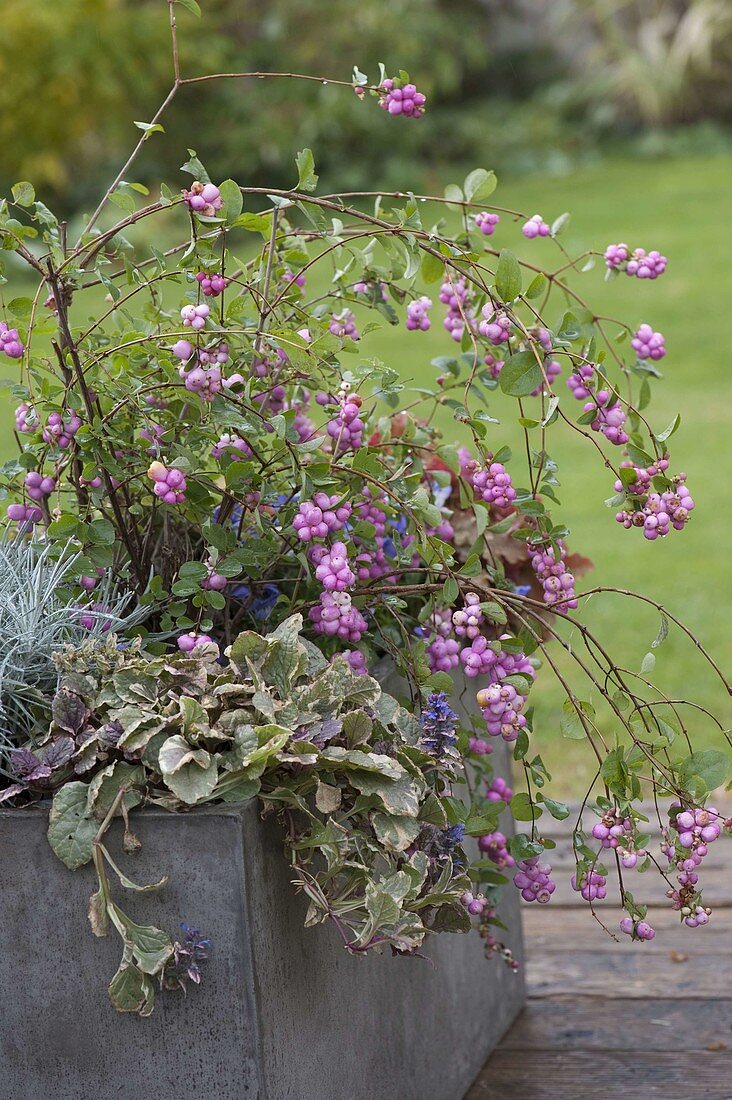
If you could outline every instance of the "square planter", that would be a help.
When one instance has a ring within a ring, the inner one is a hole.
[[[277,823],[260,821],[257,804],[205,808],[183,815],[148,809],[133,816],[133,827],[144,845],[139,855],[118,858],[139,883],[169,875],[169,881],[158,893],[120,898],[135,922],[156,924],[175,935],[181,920],[201,928],[214,944],[200,987],[190,986],[188,995],[158,992],[152,1018],[118,1015],[107,998],[106,985],[120,962],[120,938],[94,939],[86,919],[87,902],[96,880],[90,865],[72,873],[57,860],[46,841],[47,811],[41,808],[0,812],[0,922],[4,943],[0,958],[0,987],[4,991],[0,1043],[1,1096],[6,1100],[142,1100],[153,1096],[168,1100],[460,1100],[486,1058],[517,1013],[524,999],[523,978],[497,960],[485,961],[478,936],[444,934],[429,940],[425,951],[431,959],[347,955],[333,927],[303,928],[306,899],[293,891]],[[513,929],[507,940],[521,961],[518,892],[508,887],[500,915]],[[108,837],[113,853],[119,852],[120,824],[115,822]]]

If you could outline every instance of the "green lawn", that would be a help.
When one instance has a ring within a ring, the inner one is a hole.
[[[560,179],[531,178],[500,185],[494,201],[531,214],[538,210],[550,221],[567,209],[573,217],[562,238],[570,254],[620,240],[662,250],[671,260],[663,278],[651,284],[622,277],[606,285],[601,265],[574,280],[579,290],[601,313],[620,316],[635,324],[646,320],[665,334],[669,353],[660,365],[667,378],[656,385],[650,416],[659,431],[680,411],[683,424],[671,441],[673,466],[688,471],[690,488],[698,506],[687,529],[655,544],[619,527],[602,501],[613,491],[598,455],[574,433],[558,424],[546,444],[560,464],[562,515],[572,530],[571,547],[593,559],[596,569],[585,582],[633,588],[658,600],[686,622],[724,668],[731,664],[725,600],[730,590],[730,481],[732,438],[729,427],[732,315],[727,296],[732,287],[721,239],[729,212],[728,195],[732,158],[721,157],[653,163],[611,162]],[[594,758],[583,743],[562,741],[557,725],[564,694],[548,669],[543,670],[533,696],[536,708],[536,743],[556,778],[558,792],[578,794],[577,780],[592,776]],[[658,630],[659,616],[654,610],[617,596],[595,596],[585,610],[587,621],[623,666],[636,671]],[[729,720],[728,700],[718,680],[674,627],[658,651],[653,679],[673,697],[693,698]],[[380,355],[416,385],[423,384],[435,375],[429,359],[456,349],[442,329],[440,306],[429,334],[387,328],[369,337],[369,354]],[[550,241],[524,242],[518,227],[504,219],[492,240],[542,264],[557,264],[557,250]],[[507,422],[495,428],[496,445],[516,439],[513,403],[497,394],[490,412]],[[10,402],[3,397],[0,442],[2,458],[13,452]],[[690,733],[700,743],[716,743],[710,728],[690,714]],[[457,430],[447,414],[441,422],[448,437]],[[573,414],[579,409],[563,385],[559,385]],[[514,463],[520,484],[525,481],[517,453]],[[28,289],[10,285],[11,297]]]
[[[692,629],[727,671],[732,651],[727,617],[732,580],[730,563],[732,439],[730,420],[732,390],[728,348],[732,343],[732,313],[728,298],[732,283],[719,232],[729,214],[730,158],[722,156],[700,160],[651,163],[611,162],[559,179],[524,179],[499,186],[494,201],[551,219],[568,210],[573,216],[561,239],[571,254],[620,240],[663,251],[670,259],[664,277],[651,283],[623,277],[605,284],[602,266],[575,278],[575,286],[600,312],[636,322],[647,321],[665,334],[668,352],[660,366],[665,376],[655,387],[650,421],[660,432],[680,411],[683,425],[669,443],[674,467],[686,470],[697,507],[688,528],[652,545],[639,532],[622,530],[603,503],[613,490],[597,453],[566,427],[556,426],[546,445],[560,464],[562,514],[572,532],[571,547],[593,559],[596,569],[584,582],[633,588],[663,603]],[[660,618],[654,610],[615,595],[594,596],[585,611],[587,623],[625,667],[637,671],[657,632]],[[719,681],[681,633],[674,627],[658,651],[653,679],[673,698],[688,697],[715,711],[730,725],[729,700]],[[544,669],[535,692],[537,744],[564,792],[578,793],[577,780],[592,775],[594,758],[583,743],[563,741],[558,731],[558,713],[565,695],[549,669]],[[428,360],[449,351],[439,322],[426,334],[392,331],[375,338],[388,362],[419,383],[435,373]],[[546,239],[523,243],[517,227],[504,220],[492,239],[537,262],[555,263],[556,249]],[[688,712],[691,739],[717,744],[710,724]],[[499,418],[510,415],[506,400],[497,395],[491,413]],[[504,441],[504,425],[495,428],[497,445]],[[563,385],[569,407],[578,408]]]

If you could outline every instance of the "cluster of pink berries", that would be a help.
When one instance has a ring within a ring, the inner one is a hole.
[[[294,273],[287,270],[282,274],[282,280],[301,289],[305,287],[306,283],[306,276],[301,272]]]
[[[485,236],[491,236],[494,232],[496,227],[500,221],[500,216],[494,212],[482,211],[475,215],[475,222],[476,228],[480,230]]]
[[[583,408],[586,413],[595,412],[595,416],[590,425],[592,430],[601,432],[613,445],[623,445],[628,442],[628,436],[624,428],[627,417],[616,396],[609,391],[604,389],[598,391],[593,400],[586,403]]]
[[[16,522],[22,527],[31,526],[41,521],[43,517],[42,511],[37,507],[32,505],[21,503],[12,503],[7,506],[6,512],[7,516],[11,521]]]
[[[201,288],[202,293],[208,297],[217,297],[224,291],[229,284],[229,280],[221,274],[217,273],[212,273],[202,270],[197,273],[195,277]]]
[[[480,605],[481,601],[478,594],[470,592],[465,595],[463,609],[453,612],[452,621],[456,634],[460,637],[465,637],[472,640],[480,634],[484,618]]]
[[[639,359],[658,361],[666,355],[665,341],[662,334],[653,330],[649,324],[644,323],[639,326],[631,341],[631,345],[636,352]]]
[[[430,329],[431,323],[428,313],[432,306],[432,300],[428,297],[423,295],[408,304],[406,314],[406,327],[410,330],[415,330],[426,331]]]
[[[155,461],[150,464],[147,473],[148,477],[154,482],[153,489],[154,494],[167,504],[179,504],[185,500],[186,487],[186,480],[182,471],[176,467],[167,468],[161,461]]]
[[[459,644],[452,634],[452,621],[450,613],[447,609],[436,609],[425,624],[424,631],[429,640],[426,653],[430,668],[432,672],[442,671],[447,673],[459,663]]]
[[[544,220],[540,214],[535,214],[525,222],[522,228],[523,235],[528,239],[533,239],[539,237],[546,237],[550,235],[550,227]]]
[[[592,391],[592,387],[595,377],[595,365],[590,363],[586,363],[575,367],[574,372],[567,378],[567,385],[576,400],[586,400],[590,395]]]
[[[191,210],[200,215],[209,217],[214,216],[223,207],[223,201],[220,194],[219,188],[212,184],[195,181],[189,190],[182,191],[184,201]]]
[[[486,790],[486,800],[495,802],[500,801],[509,804],[513,796],[513,791],[504,778],[495,776]]]
[[[21,433],[29,433],[35,431],[39,424],[39,419],[34,407],[24,402],[15,409],[15,420],[16,430]]]
[[[558,559],[551,547],[534,548],[531,559],[532,568],[542,586],[544,603],[563,614],[578,606],[575,589],[575,578],[565,565],[566,549],[560,542]]]
[[[379,505],[379,501],[375,498],[371,488],[367,486],[363,492],[363,499],[355,503],[354,510],[358,520],[369,524],[374,527],[374,531],[376,539],[383,538],[386,532],[387,514]],[[386,500],[382,495],[381,501]]]
[[[356,579],[354,574],[349,565],[347,548],[343,542],[334,542],[330,549],[320,546],[312,546],[309,553],[311,561],[316,565],[315,576],[322,584],[324,589],[329,592],[342,592],[353,585]]]
[[[340,407],[337,415],[328,422],[326,429],[329,436],[333,439],[337,454],[353,449],[358,449],[362,443],[364,424],[360,417],[360,412],[362,400],[359,395],[351,393],[347,385],[342,384],[338,400]]]
[[[472,476],[472,484],[481,499],[496,509],[509,509],[516,497],[516,491],[512,484],[511,478],[502,463],[496,462],[491,462],[487,469],[478,469]]]
[[[220,368],[229,360],[229,345],[221,342],[209,348],[196,349],[188,340],[182,339],[174,344],[171,349],[174,355],[180,360],[179,375],[184,381],[186,389],[201,396],[205,400],[210,401],[224,389],[244,381],[243,375],[236,373],[225,379]],[[197,308],[209,308],[205,306]]]
[[[329,330],[331,334],[342,339],[349,338],[355,341],[359,340],[359,335],[354,314],[349,309],[345,309],[338,314],[333,314],[329,326]]]
[[[583,898],[589,902],[597,900],[602,900],[607,896],[606,883],[606,875],[591,870],[578,878],[576,874],[571,875],[571,885],[573,890],[580,893]]]
[[[520,861],[517,865],[518,870],[513,879],[514,883],[520,891],[523,899],[528,902],[548,903],[556,887],[556,883],[551,878],[551,864],[541,861],[539,855],[532,858]]]
[[[191,631],[178,637],[177,642],[178,648],[184,653],[192,653],[197,647],[208,644],[214,644],[212,639],[208,634],[198,633]]]
[[[368,625],[359,610],[352,605],[351,597],[348,592],[332,592],[324,591],[320,597],[319,603],[310,609],[309,616],[316,633],[331,637],[335,637],[353,644],[359,642]]]
[[[616,521],[620,523],[627,529],[634,527],[642,527],[645,538],[651,541],[667,536],[672,526],[675,530],[682,530],[686,525],[695,506],[695,502],[684,483],[687,474],[681,472],[673,478],[671,487],[661,493],[649,492],[638,508],[626,509],[615,514]]]
[[[385,78],[379,87],[379,106],[393,116],[400,115],[411,118],[419,118],[424,112],[426,100],[425,95],[419,92],[414,84],[410,83],[402,84],[398,78]]]
[[[346,650],[341,653],[341,656],[344,657],[352,671],[359,675],[367,675],[367,664],[365,654],[358,650]]]
[[[670,839],[669,832],[665,832],[662,848],[671,864],[675,864],[679,889],[672,889],[667,892],[676,910],[680,911],[685,924],[689,927],[696,927],[707,924],[712,910],[699,904],[698,881],[698,868],[708,853],[709,847],[720,836],[724,822],[715,807],[682,809],[677,802],[672,809],[670,824],[677,834],[675,842]]]
[[[228,578],[223,574],[216,572],[213,562],[210,559],[207,563],[208,574],[201,582],[201,586],[203,590],[223,591],[226,587],[228,583]]]
[[[448,306],[448,310],[444,322],[444,327],[450,334],[451,338],[457,342],[461,341],[466,324],[472,329],[475,323],[472,305],[473,295],[464,278],[460,277],[451,281],[447,281],[442,284],[439,295],[439,301]]]
[[[43,441],[49,444],[55,444],[62,449],[68,448],[80,427],[82,422],[75,410],[69,409],[66,418],[62,413],[56,412],[49,414],[47,423],[42,432]]]
[[[29,471],[25,477],[25,485],[28,496],[33,500],[40,502],[47,498],[56,488],[56,480],[52,477],[43,475],[37,471]]]
[[[621,848],[618,853],[622,864],[625,869],[634,869],[637,865],[639,859],[643,859],[647,854],[644,849],[637,849]]]
[[[497,310],[490,302],[482,307],[482,315],[484,319],[479,324],[479,332],[488,339],[491,344],[496,345],[507,342],[510,336],[511,321],[505,311]]]
[[[460,654],[467,676],[471,677],[481,674],[489,676],[490,685],[477,693],[477,701],[485,720],[488,733],[492,736],[500,736],[507,742],[515,742],[519,733],[526,725],[526,719],[522,712],[526,702],[526,696],[519,693],[513,685],[505,682],[510,677],[524,675],[527,679],[527,688],[530,679],[535,678],[535,671],[528,658],[522,653],[514,655],[506,652],[496,654],[484,637],[473,639],[469,650],[463,649]]]
[[[210,313],[210,308],[205,302],[198,305],[189,304],[183,307],[180,312],[182,323],[184,327],[190,327],[197,331],[201,330],[205,327],[207,319]]]
[[[665,271],[668,262],[666,257],[656,250],[647,251],[642,248],[637,248],[631,253],[627,244],[610,244],[605,251],[604,256],[607,268],[611,270],[624,270],[627,275],[643,279],[655,279]]]
[[[628,916],[622,919],[619,923],[620,930],[634,939],[645,941],[653,940],[656,934],[654,929],[644,920],[637,921]]]
[[[495,683],[479,692],[477,698],[488,732],[492,736],[500,736],[507,742],[511,743],[516,740],[520,731],[526,727],[526,719],[522,712],[525,705],[525,697],[519,694],[512,685]],[[466,674],[470,674],[466,667]]]
[[[97,567],[95,576],[81,576],[79,582],[82,589],[87,592],[93,591],[104,576],[105,572],[101,567]]]
[[[478,841],[478,846],[481,852],[489,859],[496,864],[499,869],[514,866],[515,862],[508,849],[507,844],[507,839],[501,831],[496,831],[480,837]]]
[[[393,572],[382,546],[371,549],[362,549],[357,553],[354,563],[357,578],[362,581],[377,580]],[[391,580],[395,579],[392,574]]]
[[[4,322],[0,322],[0,350],[7,356],[12,359],[17,359],[21,357],[24,350],[24,346],[16,329],[10,327]]]
[[[211,452],[213,458],[219,460],[228,452],[232,451],[236,452],[245,458],[251,457],[253,453],[248,443],[236,433],[223,433],[218,440],[212,447]]]
[[[329,534],[342,529],[351,517],[352,505],[337,494],[330,496],[323,492],[317,492],[311,501],[304,501],[300,503],[298,511],[293,520],[293,525],[301,541],[326,538]]]
[[[482,915],[489,904],[486,898],[481,894],[474,895],[471,891],[465,891],[460,898],[461,902],[469,914],[475,916]]]
[[[484,355],[484,362],[488,368],[488,373],[492,379],[497,380],[499,377],[505,361],[496,357],[491,353],[489,352]]]
[[[592,834],[595,839],[600,840],[603,849],[614,849],[618,848],[620,841],[631,833],[631,824],[630,819],[621,817],[615,809],[609,809],[593,827]]]

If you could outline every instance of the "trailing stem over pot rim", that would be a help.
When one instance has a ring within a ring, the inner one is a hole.
[[[645,539],[657,554],[693,520],[694,500],[669,446],[681,417],[659,429],[648,412],[666,342],[652,326],[652,301],[668,262],[651,241],[611,244],[599,258],[607,277],[630,276],[629,291],[645,295],[641,324],[608,319],[575,285],[597,279],[596,255],[569,256],[560,241],[567,220],[491,205],[497,176],[479,167],[441,197],[399,194],[318,195],[313,153],[299,151],[292,190],[256,189],[243,180],[211,181],[196,153],[189,149],[182,190],[162,184],[156,198],[132,178],[133,166],[179,95],[205,81],[321,77],[237,72],[186,77],[179,68],[176,16],[181,7],[197,15],[195,0],[169,0],[174,83],[76,240],[23,181],[0,206],[0,246],[38,277],[33,297],[6,296],[0,350],[18,366],[16,423],[20,454],[0,470],[8,520],[5,546],[30,574],[48,565],[58,631],[51,640],[58,680],[25,675],[8,601],[3,613],[2,667],[32,690],[22,717],[3,711],[0,800],[13,807],[52,794],[49,840],[69,868],[93,861],[99,881],[88,913],[95,934],[120,933],[124,958],[109,990],[117,1009],[150,1013],[155,977],[167,989],[198,980],[211,945],[193,928],[177,944],[161,929],[136,925],[112,897],[110,869],[127,889],[138,889],[111,857],[104,838],[114,817],[123,816],[126,851],[138,848],[128,814],[143,803],[181,811],[214,800],[260,799],[264,813],[278,813],[295,882],[309,898],[308,923],[331,920],[348,951],[418,952],[435,933],[479,931],[487,952],[514,962],[497,937],[496,899],[511,878],[527,902],[550,903],[555,884],[541,816],[568,817],[569,807],[553,797],[529,698],[554,674],[567,694],[556,721],[565,737],[588,742],[598,767],[573,833],[575,887],[605,930],[650,940],[642,869],[664,876],[670,903],[690,929],[708,921],[697,868],[726,823],[706,800],[728,777],[730,756],[719,720],[698,702],[669,697],[652,682],[654,654],[671,629],[684,636],[729,687],[712,656],[673,613],[641,593],[579,584],[590,565],[562,521],[555,437],[569,432],[580,455],[605,467],[609,498],[597,508],[611,538]],[[637,673],[583,622],[583,606],[592,594],[643,601],[659,610],[659,633]],[[431,362],[433,383],[409,390],[394,364],[376,357],[370,335],[385,326],[406,326],[416,346],[442,318],[446,353]],[[416,125],[429,104],[405,72],[371,81],[356,68],[351,81],[327,81],[384,109],[384,128]],[[490,763],[496,737],[510,744],[524,781],[518,794]],[[373,674],[386,658],[404,679],[405,698],[385,695]],[[474,717],[458,720],[454,693],[464,674],[475,694]],[[720,730],[720,749],[694,750],[694,736],[703,720]],[[664,840],[656,852],[642,801],[652,793]],[[151,243],[157,218],[183,239],[163,252]],[[523,447],[513,455],[500,426],[515,417]],[[508,840],[498,825],[507,805],[520,830]],[[136,226],[151,230],[139,246],[126,236]],[[465,852],[465,837],[478,838],[478,859]],[[526,241],[530,260],[511,250]]]

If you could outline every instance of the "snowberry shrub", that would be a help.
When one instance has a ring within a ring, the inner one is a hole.
[[[298,179],[289,190],[257,188],[242,180],[212,181],[192,149],[182,168],[191,182],[150,195],[129,173],[179,91],[207,79],[243,79],[252,73],[183,77],[178,61],[175,0],[170,0],[174,77],[171,90],[76,241],[24,181],[0,207],[0,244],[38,278],[33,298],[8,296],[0,352],[18,364],[18,456],[1,470],[11,538],[44,545],[73,566],[59,574],[65,603],[103,615],[95,584],[104,578],[137,605],[136,626],[57,659],[62,676],[51,720],[20,736],[5,757],[6,802],[52,792],[51,843],[70,866],[93,858],[100,880],[91,915],[97,933],[112,921],[125,942],[126,978],[111,983],[117,1008],[150,1012],[152,970],[169,986],[183,965],[207,954],[197,931],[181,946],[160,933],[154,967],[144,967],[131,924],[112,901],[100,837],[114,816],[149,798],[172,809],[257,795],[281,814],[294,872],[319,918],[333,920],[348,950],[416,951],[429,931],[467,931],[474,916],[488,955],[511,956],[494,937],[496,897],[509,867],[524,900],[548,904],[555,888],[541,816],[567,817],[569,806],[551,798],[529,697],[554,673],[568,694],[558,723],[568,737],[586,738],[597,758],[598,778],[576,823],[574,887],[593,909],[621,905],[620,930],[641,941],[653,937],[632,875],[654,862],[640,802],[652,786],[662,799],[663,853],[679,878],[670,900],[689,928],[707,923],[697,868],[723,824],[706,796],[727,777],[728,754],[693,750],[692,733],[706,712],[665,694],[615,660],[582,620],[587,596],[617,590],[582,587],[561,511],[552,439],[568,431],[583,461],[597,460],[608,472],[609,504],[631,536],[663,543],[693,520],[694,498],[667,450],[680,418],[660,431],[647,410],[665,340],[649,323],[610,321],[575,285],[592,279],[593,254],[568,258],[557,240],[566,221],[489,205],[497,177],[478,168],[441,198],[411,194],[319,195],[312,152],[297,153]],[[433,362],[434,381],[408,394],[394,365],[375,356],[368,337],[379,326],[406,325],[419,357],[435,298],[445,307],[446,354]],[[355,68],[352,82],[330,81],[385,109],[384,128],[415,125],[428,104],[406,74],[370,81]],[[618,244],[603,253],[608,274],[656,280],[668,263],[658,251]],[[178,227],[180,242],[165,250],[128,241],[131,226],[153,227],[159,215]],[[489,760],[497,737],[510,744],[524,783],[516,795]],[[409,687],[407,706],[382,694],[374,672],[396,668]],[[526,448],[517,456],[502,442],[498,418],[517,418]],[[474,718],[460,720],[454,710],[463,670],[475,695]],[[614,889],[599,858],[618,851],[625,875]],[[661,613],[660,645],[671,626],[692,637],[669,611],[631,590]],[[509,840],[497,827],[506,803],[520,827]],[[637,288],[647,318],[662,287]],[[562,649],[576,666],[576,683],[555,658]],[[597,502],[608,539],[623,537]],[[524,262],[512,247],[540,237]],[[611,728],[597,717],[598,700],[610,709]],[[73,819],[77,842],[69,853],[64,840]]]

